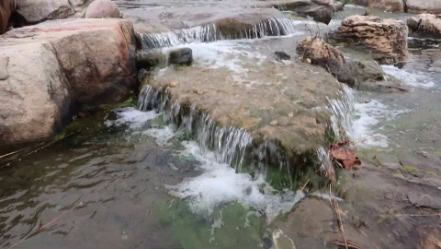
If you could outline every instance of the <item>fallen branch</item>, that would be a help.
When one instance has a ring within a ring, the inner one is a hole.
[[[348,242],[345,235],[343,223],[341,219],[341,212],[338,206],[338,202],[334,201],[336,200],[332,198],[330,198],[330,203],[331,205],[334,209],[338,224],[339,230],[342,236],[344,243],[345,249],[349,249]],[[332,195],[332,186],[330,183],[329,188],[329,193],[331,197]]]

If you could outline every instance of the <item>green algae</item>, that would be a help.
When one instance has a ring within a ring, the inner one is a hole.
[[[229,249],[233,248],[250,249],[254,249],[259,248],[259,245],[263,243],[262,238],[265,231],[265,222],[262,216],[258,213],[244,207],[238,203],[231,203],[215,209],[211,214],[205,215],[201,215],[193,213],[187,201],[178,201],[169,206],[165,204],[159,206],[156,211],[161,224],[169,231],[171,238],[177,242],[183,249],[204,249],[208,248],[217,249]]]

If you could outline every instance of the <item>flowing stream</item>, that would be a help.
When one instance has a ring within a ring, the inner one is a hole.
[[[75,123],[66,133],[65,138],[14,163],[0,172],[0,248],[125,248],[186,249],[233,248],[274,248],[272,240],[282,235],[274,231],[270,223],[293,209],[296,203],[306,196],[304,192],[290,189],[276,189],[267,179],[263,165],[252,165],[256,170],[242,169],[252,138],[240,128],[217,128],[208,116],[197,113],[187,115],[180,125],[174,120],[180,107],[178,102],[165,109],[166,101],[146,86],[140,93],[137,106],[124,107],[103,111]],[[432,49],[438,47],[437,42],[426,48],[411,49],[411,62],[402,69],[386,66],[382,67],[386,73],[402,80],[409,88],[409,93],[391,94],[367,93],[345,88],[346,102],[333,105],[347,133],[356,143],[360,152],[370,157],[376,155],[385,162],[400,160],[409,163],[427,163],[435,166],[441,155],[441,139],[432,136],[436,125],[441,125],[441,118],[437,113],[441,105],[439,96],[441,70],[437,71],[430,56]],[[193,49],[195,63],[206,68],[227,68],[238,82],[247,71],[242,65],[274,60],[274,51],[283,51],[295,57],[295,44],[307,35],[327,31],[336,27],[344,16],[363,12],[361,7],[347,6],[345,11],[338,14],[329,26],[315,24],[311,21],[292,17],[289,12],[284,19],[272,19],[236,37],[229,37],[218,31],[215,25],[199,26],[154,34],[142,34],[143,46],[167,53],[171,48],[188,47]],[[163,4],[157,2],[144,5],[129,1],[119,1],[127,10],[136,12],[143,8],[166,8],[172,1]],[[305,249],[309,245],[296,245]],[[281,165],[280,170],[290,169]],[[166,67],[160,73],[168,72]]]

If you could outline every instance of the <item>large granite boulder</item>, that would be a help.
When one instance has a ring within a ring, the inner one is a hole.
[[[439,0],[406,0],[406,5],[409,13],[424,13],[441,14],[441,1]]]
[[[441,15],[427,14],[422,14],[410,17],[407,21],[407,24],[409,28],[410,35],[412,36],[424,38],[441,38]]]
[[[69,1],[70,0],[16,0],[17,9],[16,10],[19,15],[28,23],[33,24],[41,22],[46,20],[59,19],[67,18],[75,13]]]
[[[358,47],[364,49],[368,49],[372,55],[374,59],[383,64],[392,64],[406,62],[408,59],[408,43],[407,45],[408,30],[407,26],[403,21],[392,19],[383,19],[379,17],[354,15],[344,19],[340,27],[334,32],[330,34],[330,37],[338,42],[341,42],[351,46]]]
[[[94,0],[88,7],[86,11],[85,17],[88,18],[120,18],[121,14],[117,5],[113,2],[109,0]]]
[[[376,8],[383,9],[387,11],[394,12],[404,12],[405,10],[405,3],[402,1],[404,0],[369,0],[368,2],[368,6],[372,8]]]
[[[46,138],[53,135],[63,124],[62,120],[69,117],[71,107],[79,108],[108,103],[115,103],[123,100],[136,85],[136,69],[134,63],[135,41],[131,22],[124,20],[101,20],[77,19],[49,21],[38,25],[13,30],[0,37],[0,146],[23,143]]]

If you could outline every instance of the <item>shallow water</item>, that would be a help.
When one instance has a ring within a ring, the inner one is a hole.
[[[0,172],[0,248],[147,248],[163,249],[254,248],[272,248],[270,223],[280,213],[289,212],[304,195],[293,191],[275,191],[263,176],[239,172],[220,161],[213,154],[168,123],[164,113],[142,112],[132,107],[101,112],[78,123],[75,133],[40,151],[24,158]],[[411,62],[402,69],[385,66],[385,72],[403,80],[411,91],[403,94],[382,94],[351,91],[353,110],[352,122],[347,131],[362,152],[369,156],[378,155],[386,161],[395,162],[400,160],[410,164],[423,163],[437,169],[441,155],[440,114],[441,100],[439,96],[441,73],[432,70],[433,60],[423,50],[413,50]],[[198,41],[182,44],[178,43],[173,46],[193,48],[196,65],[209,68],[226,68],[240,81],[242,75],[247,73],[243,64],[274,60],[274,51],[283,51],[295,57],[295,44],[306,35],[324,33],[337,26],[342,18],[351,14],[364,12],[363,8],[349,5],[345,12],[338,13],[329,28],[285,13],[286,18],[294,18],[296,31],[286,36],[203,43]],[[220,4],[233,8],[237,1],[116,1],[128,12],[143,16],[159,9],[158,13],[173,13],[169,6],[190,12],[195,5],[204,10]],[[165,14],[156,18],[171,18]],[[165,54],[170,48],[160,48]]]

